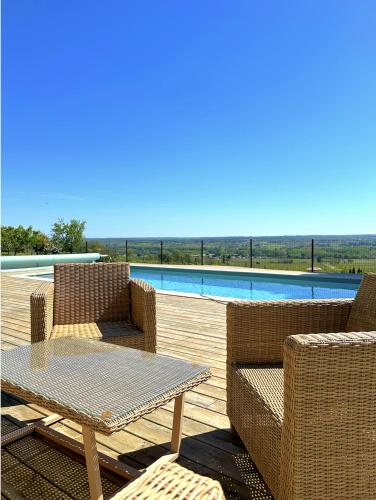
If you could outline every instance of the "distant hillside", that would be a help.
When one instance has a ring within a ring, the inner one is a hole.
[[[119,247],[123,247],[126,242],[140,242],[159,243],[161,239],[165,242],[188,243],[200,242],[202,240],[209,243],[222,242],[243,243],[251,238],[256,241],[271,242],[304,241],[313,239],[317,241],[335,241],[343,243],[356,240],[360,242],[363,241],[376,241],[376,234],[364,234],[362,235],[296,235],[274,236],[259,236],[255,237],[249,236],[201,237],[146,237],[134,238],[130,237],[104,238],[86,238],[90,242],[96,241],[105,246]]]
[[[89,246],[93,250],[109,255],[112,260],[127,260],[131,262],[181,264],[231,265],[271,269],[298,270],[305,271],[311,269],[313,265],[316,270],[353,273],[357,272],[376,271],[376,234],[366,235],[321,235],[275,236],[253,237],[251,242],[249,237],[231,236],[227,237],[185,238],[180,237],[158,238],[89,238]],[[315,242],[312,248],[312,238]]]

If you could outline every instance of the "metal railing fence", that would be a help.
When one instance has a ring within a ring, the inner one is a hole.
[[[204,240],[199,238],[185,239],[129,239],[106,245],[94,244],[89,240],[86,249],[108,254],[112,260],[125,260],[136,263],[155,264],[237,266],[258,269],[272,269],[311,272],[326,272],[353,273],[376,272],[376,235],[355,237],[328,237],[318,236],[313,238],[303,237],[208,238]]]

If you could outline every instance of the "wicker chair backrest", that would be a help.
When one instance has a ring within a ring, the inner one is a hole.
[[[347,324],[347,332],[356,331],[376,331],[376,273],[366,273],[363,278],[359,289],[352,305]]]
[[[109,263],[79,264],[55,264],[54,269],[54,324],[57,325],[127,320],[130,316],[130,304],[129,284],[130,276],[129,263]]]

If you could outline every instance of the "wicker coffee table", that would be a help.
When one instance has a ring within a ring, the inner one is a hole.
[[[56,421],[55,415],[4,437],[2,443],[6,444],[31,432],[39,432],[65,446],[85,455],[88,474],[91,499],[103,499],[99,466],[106,467],[128,478],[138,477],[141,472],[98,452],[94,431],[110,434],[121,429],[145,415],[175,399],[171,447],[172,460],[178,456],[181,441],[184,397],[185,393],[210,377],[210,370],[206,367],[166,356],[159,355],[94,340],[66,337],[38,343],[2,352],[2,389],[82,425],[84,446],[69,438],[49,428],[46,424]]]

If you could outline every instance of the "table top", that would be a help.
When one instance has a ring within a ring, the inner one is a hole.
[[[46,408],[65,417],[108,434],[122,428],[208,379],[211,375],[208,367],[185,361],[168,356],[160,355],[95,340],[65,337],[32,344],[2,352],[2,389]]]

